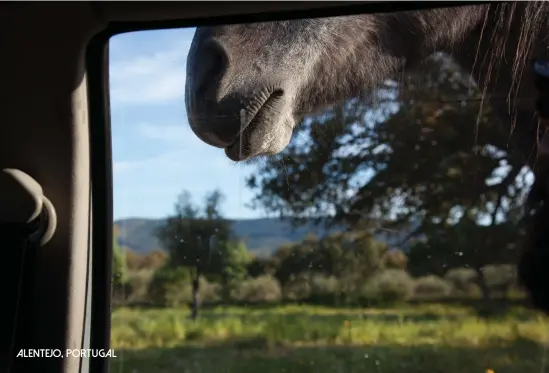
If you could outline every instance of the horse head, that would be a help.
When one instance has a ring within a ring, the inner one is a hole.
[[[483,18],[484,6],[467,6],[390,14],[372,14],[258,23],[197,28],[188,56],[186,88],[186,103],[189,122],[194,133],[206,143],[223,149],[231,160],[242,160],[253,157],[281,152],[290,142],[293,131],[301,116],[322,107],[357,95],[387,78],[392,73],[423,59],[434,51],[452,45]]]

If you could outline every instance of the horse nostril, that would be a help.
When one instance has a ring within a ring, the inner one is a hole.
[[[280,89],[278,89],[271,93],[271,98],[275,99],[279,99],[283,97],[284,95],[284,90]]]
[[[200,73],[197,82],[197,87],[195,93],[200,96],[207,94],[210,90],[214,89],[218,90],[221,84],[220,83],[228,68],[229,62],[228,56],[222,45],[218,41],[212,40],[208,40],[202,47]]]

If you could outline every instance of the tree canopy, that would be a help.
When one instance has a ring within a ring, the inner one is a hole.
[[[457,263],[481,266],[490,262],[511,260],[517,233],[509,224],[516,221],[528,184],[528,172],[519,153],[509,151],[509,129],[501,124],[482,97],[481,93],[447,56],[437,55],[426,62],[419,70],[404,77],[399,84],[390,79],[380,88],[371,92],[367,98],[352,98],[317,115],[306,117],[296,131],[295,139],[281,155],[261,166],[258,172],[248,179],[248,185],[256,192],[253,205],[279,215],[293,217],[297,225],[303,219],[346,225],[352,229],[365,226],[389,236],[391,232],[407,232],[406,238],[419,239],[411,255],[432,255],[433,263],[438,260],[432,248],[437,247],[437,254]]]

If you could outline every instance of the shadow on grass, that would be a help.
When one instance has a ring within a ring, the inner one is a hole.
[[[484,308],[486,303],[480,299],[455,297],[457,298],[446,297],[444,298],[422,299],[410,300],[406,302],[393,302],[367,301],[356,303],[350,303],[334,304],[333,302],[295,301],[266,302],[254,303],[233,301],[229,303],[217,302],[210,302],[201,304],[201,310],[205,311],[222,307],[234,307],[260,311],[267,310],[283,306],[313,306],[328,307],[331,309],[342,309],[346,310],[355,309],[368,309],[372,310],[381,309],[410,309],[419,306],[432,305],[466,307],[475,309]],[[528,299],[522,298],[517,299],[493,299],[488,302],[493,307],[507,308],[520,307],[535,311]],[[167,307],[146,302],[135,302],[133,303],[126,303],[115,306],[117,308],[150,309],[163,309]]]
[[[116,350],[117,357],[111,359],[111,372],[130,373],[232,373],[367,373],[371,372],[388,373],[485,373],[489,368],[495,372],[518,373],[540,371],[543,363],[543,346],[532,340],[522,338],[511,342],[495,341],[489,346],[478,347],[470,346],[455,347],[432,345],[403,346],[399,345],[353,346],[336,346],[296,347],[271,344],[267,340],[259,339],[240,340],[206,347],[155,348],[140,350]]]
[[[412,322],[416,323],[423,322],[429,322],[445,320],[446,321],[457,321],[468,316],[466,315],[443,315],[432,313],[414,314],[408,315],[400,313],[397,311],[388,311],[382,314],[362,314],[339,312],[328,314],[313,314],[305,312],[288,312],[283,314],[267,311],[261,314],[249,315],[227,311],[226,313],[218,314],[204,313],[200,315],[200,319],[205,320],[216,320],[228,318],[244,318],[250,322],[257,321],[261,321],[272,318],[276,318],[283,319],[288,322],[297,321],[301,322],[305,320],[313,322],[314,321],[335,323],[342,323],[347,320],[360,320],[385,323]]]
[[[517,322],[535,319],[539,318],[539,313],[527,308],[512,308],[508,305],[503,305],[496,303],[491,303],[487,305],[474,305],[477,307],[470,307],[468,312],[445,313],[435,310],[421,310],[421,312],[413,312],[414,307],[385,309],[381,312],[375,313],[368,309],[362,309],[363,313],[356,310],[340,310],[336,308],[331,312],[327,314],[311,312],[306,309],[286,310],[282,312],[275,306],[257,308],[253,307],[238,310],[230,307],[214,309],[202,308],[198,318],[207,322],[233,318],[240,319],[245,319],[249,322],[258,322],[273,319],[283,319],[289,322],[301,320],[336,323],[342,323],[347,320],[359,320],[386,323],[411,322],[415,323],[445,321],[458,321],[473,316],[486,320],[501,320],[511,318]],[[182,309],[182,314],[187,314],[190,318],[190,310]]]

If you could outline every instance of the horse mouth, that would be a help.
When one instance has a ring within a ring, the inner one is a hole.
[[[252,118],[247,125],[243,125],[242,129],[235,139],[233,143],[225,148],[225,152],[228,158],[234,161],[242,161],[254,157],[269,154],[268,150],[264,148],[264,141],[257,141],[265,138],[268,124],[272,122],[272,117],[276,115],[278,107],[284,93],[282,90],[274,90],[252,116]]]

